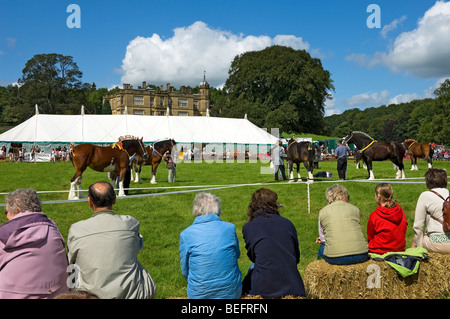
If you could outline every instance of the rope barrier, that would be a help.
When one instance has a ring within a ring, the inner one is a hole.
[[[283,185],[307,184],[308,209],[308,213],[310,213],[310,184],[327,183],[354,182],[359,183],[377,183],[384,182],[404,184],[424,184],[424,177],[414,177],[412,178],[406,178],[401,180],[397,179],[350,180],[316,180],[312,183],[307,181],[301,181],[293,182],[295,181],[276,182],[278,183],[270,182],[249,183],[243,184],[208,185],[196,185],[174,186],[135,188],[125,188],[128,190],[146,190],[167,189],[172,190],[179,189],[193,188],[195,189],[175,191],[152,193],[129,195],[121,197],[117,197],[118,199],[122,199],[146,197],[180,194],[186,193],[206,191],[226,189],[249,186]],[[42,204],[55,204],[70,203],[83,202],[87,201],[87,197],[82,199],[70,200],[61,200],[43,201]],[[67,193],[70,191],[63,190],[59,191],[35,191],[39,194],[50,193]],[[411,180],[418,179],[422,179],[422,181],[405,181],[405,179]],[[0,195],[6,195],[10,192],[2,192]],[[0,207],[5,206],[5,203],[0,203]],[[87,190],[83,190],[83,192],[87,192]]]

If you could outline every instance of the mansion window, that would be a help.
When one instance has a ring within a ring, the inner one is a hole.
[[[188,105],[187,99],[178,99],[178,107],[187,107]]]
[[[144,97],[142,96],[133,96],[133,104],[136,105],[143,105],[144,103]]]

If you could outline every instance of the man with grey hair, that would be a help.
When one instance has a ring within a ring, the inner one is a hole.
[[[0,226],[0,299],[49,299],[68,291],[67,281],[68,275],[67,270],[68,264],[64,240],[56,224],[43,213],[41,207],[41,201],[35,190],[31,189],[19,189],[7,195],[5,212],[8,222]]]
[[[236,227],[231,223],[222,221],[218,215],[222,214],[220,200],[213,194],[201,192],[195,196],[192,212],[195,217],[193,224],[181,232],[179,246],[181,271],[187,282],[187,296],[191,299],[237,299],[241,297],[242,285],[241,281],[242,277],[237,261],[240,255],[239,244],[236,232]]]

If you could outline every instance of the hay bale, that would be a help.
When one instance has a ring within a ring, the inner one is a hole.
[[[329,264],[323,260],[318,260],[311,263],[306,267],[304,274],[305,287],[308,298],[317,299],[430,299],[447,298],[450,294],[450,272],[447,267],[450,263],[450,255],[439,254],[430,252],[427,260],[421,261],[418,273],[414,275],[404,278],[385,262],[370,260],[360,264],[340,266]],[[375,277],[379,273],[379,285],[377,289]]]

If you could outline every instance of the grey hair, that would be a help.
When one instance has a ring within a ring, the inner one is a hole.
[[[220,201],[218,197],[210,193],[200,192],[195,196],[194,200],[192,213],[196,216],[204,215],[213,214],[220,216],[222,212],[221,209],[221,205]]]
[[[29,211],[34,212],[42,212],[41,205],[41,200],[38,196],[35,190],[31,188],[26,189],[18,189],[10,193],[6,197],[6,205],[10,210],[14,212],[18,209],[21,212]]]
[[[348,191],[344,186],[337,184],[335,184],[327,188],[325,195],[327,202],[327,204],[331,204],[332,202],[340,200],[343,201],[348,201],[349,197]]]

